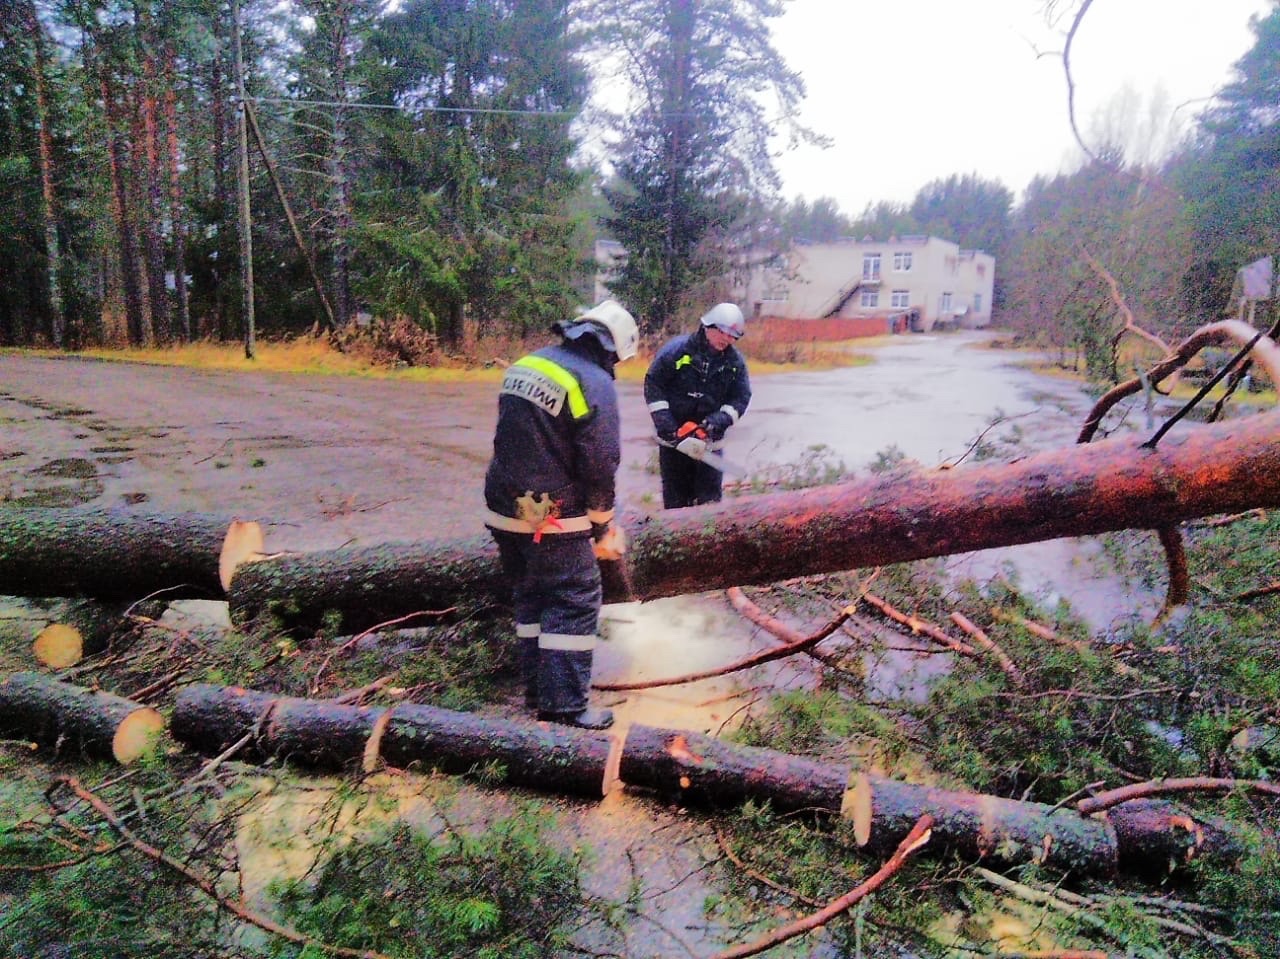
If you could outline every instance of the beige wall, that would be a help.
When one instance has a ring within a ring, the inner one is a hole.
[[[934,237],[909,237],[881,241],[841,241],[817,244],[796,244],[786,256],[784,265],[754,270],[742,295],[746,313],[795,319],[823,318],[863,276],[864,256],[880,254],[879,285],[866,284],[851,296],[836,315],[846,317],[889,314],[904,309],[918,309],[924,331],[940,322],[983,327],[990,321],[995,266],[993,256],[979,251],[961,251],[956,244]],[[895,254],[910,254],[910,270],[895,269]],[[873,306],[863,303],[863,290],[875,290],[877,303]],[[905,292],[906,306],[893,305],[893,291]]]

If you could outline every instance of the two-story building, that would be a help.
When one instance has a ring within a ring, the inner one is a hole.
[[[990,323],[995,269],[994,257],[982,251],[961,249],[957,244],[932,236],[907,236],[878,241],[869,238],[816,243],[796,242],[784,256],[751,272],[742,300],[749,316],[790,320],[854,319],[884,321],[884,331],[928,331],[937,327],[983,327]]]

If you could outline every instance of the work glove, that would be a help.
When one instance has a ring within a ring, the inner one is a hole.
[[[720,410],[710,414],[702,421],[701,426],[712,441],[719,441],[723,438],[729,427],[733,425],[733,418],[726,412]]]
[[[602,535],[593,542],[593,551],[597,559],[608,561],[616,561],[621,559],[626,550],[626,537],[622,528],[613,524],[609,524]]]
[[[672,444],[676,441],[677,425],[674,417],[668,408],[650,413],[657,437],[663,442]]]

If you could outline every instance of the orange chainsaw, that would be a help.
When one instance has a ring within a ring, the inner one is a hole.
[[[703,463],[724,474],[740,478],[747,474],[744,468],[724,458],[721,454],[709,451],[710,440],[706,430],[697,423],[690,421],[685,423],[678,429],[674,446],[676,450],[696,461]],[[689,444],[683,441],[693,439],[700,442]]]

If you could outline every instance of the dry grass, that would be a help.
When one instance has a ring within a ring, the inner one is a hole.
[[[339,375],[418,382],[499,381],[506,366],[522,355],[551,341],[549,337],[526,340],[487,338],[469,345],[463,354],[440,355],[432,365],[394,365],[371,358],[366,351],[339,350],[325,337],[302,336],[285,340],[258,340],[253,360],[245,357],[243,343],[206,341],[156,348],[91,348],[71,354],[112,362],[130,362],[213,370]],[[869,364],[873,358],[855,350],[855,346],[874,346],[877,340],[825,343],[793,343],[749,342],[742,343],[752,374],[821,370]],[[618,379],[625,381],[642,381],[655,350],[643,348],[636,358],[618,366]],[[53,350],[24,350],[28,355],[67,355]]]

